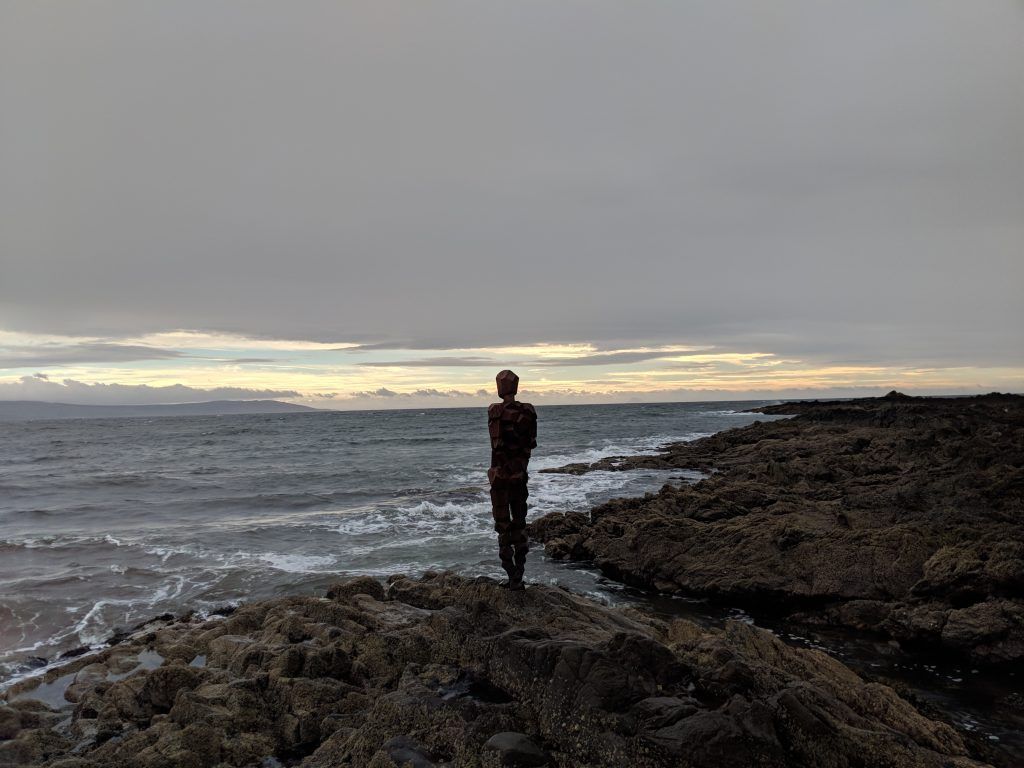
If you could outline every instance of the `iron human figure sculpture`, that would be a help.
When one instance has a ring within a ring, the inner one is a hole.
[[[492,451],[488,476],[495,529],[498,534],[499,556],[503,567],[509,578],[509,589],[519,590],[524,588],[523,580],[528,544],[526,531],[528,464],[532,449],[536,447],[537,423],[536,411],[531,404],[515,400],[519,378],[511,370],[503,370],[496,375],[497,391],[503,402],[490,405],[488,411],[488,426]]]

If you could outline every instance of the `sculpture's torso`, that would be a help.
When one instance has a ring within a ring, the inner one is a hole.
[[[536,411],[531,404],[512,400],[491,405],[488,410],[489,431],[492,451],[491,468],[488,474],[490,481],[523,482],[527,479],[527,467],[532,449],[536,447],[537,421]]]

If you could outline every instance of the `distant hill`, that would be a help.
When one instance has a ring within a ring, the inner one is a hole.
[[[86,405],[33,401],[0,401],[0,421],[19,421],[49,419],[144,417],[183,415],[191,416],[200,415],[266,414],[306,412],[314,412],[320,409],[273,400],[219,400],[195,403],[146,405]]]

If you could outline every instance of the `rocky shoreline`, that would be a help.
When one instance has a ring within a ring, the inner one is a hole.
[[[407,766],[893,766],[1011,766],[1014,758],[983,737],[951,727],[928,703],[879,682],[866,680],[823,651],[789,646],[772,633],[737,620],[712,628],[631,608],[611,608],[559,588],[537,585],[513,594],[491,579],[430,572],[421,578],[356,579],[334,585],[323,597],[301,596],[254,602],[213,618],[162,616],[114,639],[108,648],[54,664],[0,695],[0,765],[93,768]],[[701,471],[706,479],[577,513],[549,515],[531,524],[531,533],[555,559],[593,561],[608,577],[643,588],[724,601],[789,622],[872,630],[907,650],[945,651],[994,668],[1018,669],[1024,654],[1024,545],[1021,541],[1024,482],[1024,397],[1005,396],[933,400],[893,396],[840,403],[791,403],[762,410],[795,418],[760,423],[667,448],[655,456],[614,459],[555,470],[569,472],[640,467]]]
[[[9,690],[0,709],[0,765],[44,765],[53,768],[283,766],[541,766],[978,766],[994,758],[989,748],[915,708],[887,686],[865,681],[824,652],[789,647],[767,631],[735,621],[720,630],[702,628],[686,620],[660,621],[635,610],[608,608],[563,589],[534,585],[524,592],[510,592],[492,579],[433,572],[420,579],[393,576],[386,585],[365,577],[337,584],[323,597],[282,598],[245,605],[226,617],[204,620],[160,618],[98,654],[83,657]],[[64,701],[60,710],[38,701],[43,691]]]
[[[619,499],[584,513],[551,514],[532,523],[531,534],[556,559],[592,561],[610,578],[643,588],[720,600],[801,621],[879,632],[909,648],[960,654],[973,664],[1020,664],[1024,653],[1024,397],[998,394],[967,398],[915,398],[893,393],[883,398],[836,402],[789,403],[760,409],[763,413],[795,417],[725,431],[704,439],[669,446],[656,456],[616,458],[549,471],[577,472],[645,467],[698,470],[709,474],[697,484],[666,485],[659,493],[636,499]]]

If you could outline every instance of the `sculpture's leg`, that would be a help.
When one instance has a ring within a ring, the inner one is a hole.
[[[513,548],[514,577],[510,576],[514,581],[522,582],[529,545],[526,529],[527,503],[528,491],[526,479],[512,485],[509,489],[509,499],[511,514],[510,541]]]
[[[514,550],[512,543],[512,519],[510,511],[509,492],[509,487],[505,482],[496,481],[491,485],[490,492],[495,530],[498,534],[499,556],[503,568],[509,576],[510,582],[515,581]]]

